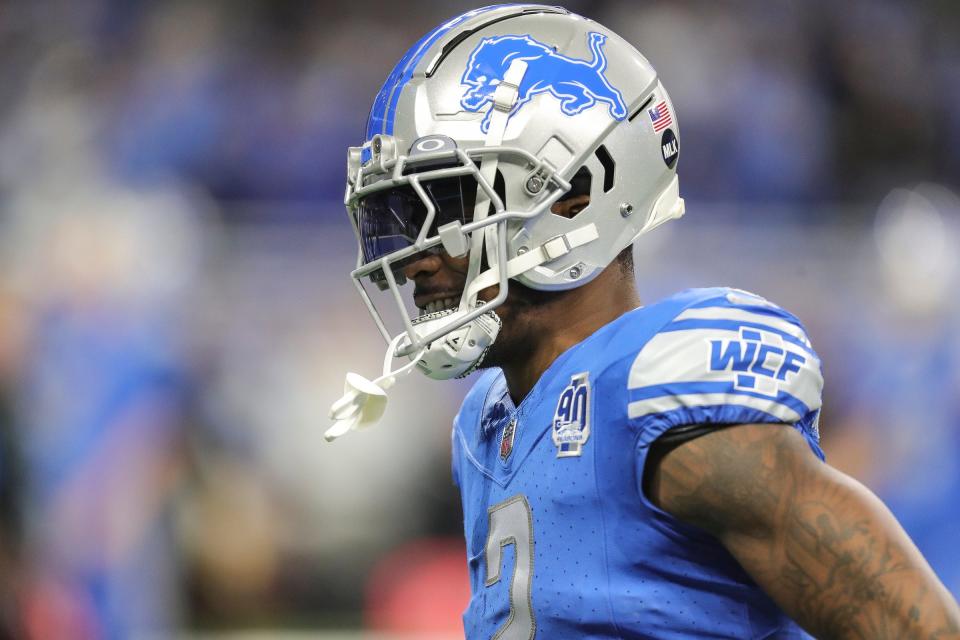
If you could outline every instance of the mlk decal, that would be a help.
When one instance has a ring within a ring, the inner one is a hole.
[[[535,96],[542,93],[549,93],[560,100],[561,111],[566,115],[573,116],[599,103],[606,105],[612,118],[622,121],[626,116],[626,108],[621,93],[609,83],[604,74],[607,63],[603,48],[607,36],[592,31],[589,35],[589,45],[593,58],[589,61],[567,57],[556,52],[553,48],[526,35],[508,35],[484,38],[469,57],[460,83],[469,87],[461,99],[461,106],[471,112],[487,111],[480,126],[484,134],[488,131],[494,93],[498,84],[503,80],[512,62],[519,59],[527,62],[527,68],[518,90],[518,100],[509,114],[510,118]]]

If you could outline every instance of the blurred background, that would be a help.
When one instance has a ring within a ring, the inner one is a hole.
[[[415,377],[396,388],[384,425],[328,445],[322,442],[328,405],[339,396],[345,371],[376,372],[384,346],[347,277],[354,260],[354,239],[342,206],[345,147],[361,143],[366,115],[376,91],[405,49],[440,21],[478,4],[459,1],[366,2],[71,0],[5,0],[0,6],[0,541],[0,637],[39,639],[358,637],[458,637],[467,592],[457,499],[449,471],[449,424],[469,381],[439,385]],[[657,67],[680,115],[683,144],[679,169],[688,215],[639,242],[636,259],[641,294],[648,302],[689,286],[730,285],[756,291],[803,318],[823,361],[827,387],[821,427],[828,460],[873,488],[890,506],[956,596],[960,588],[960,198],[960,6],[948,0],[848,0],[841,11],[825,0],[652,1],[579,0],[566,4],[632,40]]]

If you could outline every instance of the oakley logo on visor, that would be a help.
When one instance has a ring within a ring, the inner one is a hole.
[[[419,138],[412,144],[409,150],[409,157],[412,159],[424,154],[451,151],[457,148],[456,142],[447,136],[439,135],[432,135]]]

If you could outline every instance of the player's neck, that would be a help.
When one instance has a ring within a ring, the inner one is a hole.
[[[623,314],[640,306],[640,299],[632,282],[626,281],[617,271],[619,266],[611,265],[593,281],[569,292],[550,303],[537,315],[526,336],[527,346],[517,357],[501,364],[511,397],[517,405],[522,401],[552,363],[562,354]]]

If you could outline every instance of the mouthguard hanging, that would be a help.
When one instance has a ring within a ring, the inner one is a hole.
[[[376,425],[384,414],[388,400],[386,390],[393,386],[398,379],[408,374],[414,368],[426,349],[421,350],[406,364],[394,371],[390,369],[396,348],[406,334],[400,334],[391,341],[385,356],[382,375],[372,381],[354,372],[346,373],[343,396],[331,405],[329,416],[335,423],[323,434],[326,441],[331,442],[350,431],[360,430]]]

